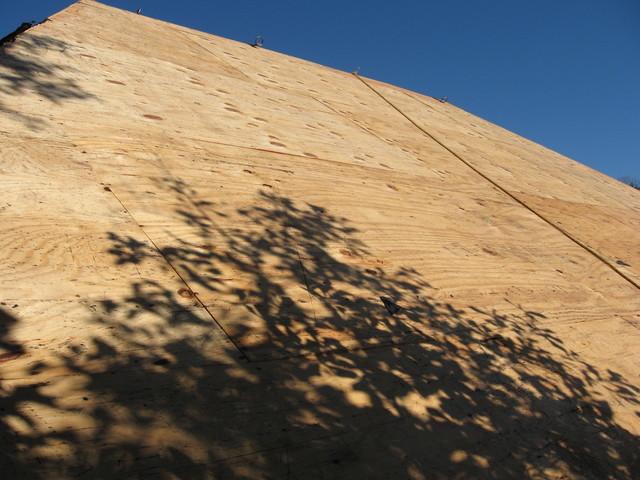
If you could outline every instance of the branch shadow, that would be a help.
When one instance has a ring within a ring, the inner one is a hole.
[[[618,424],[608,401],[599,392],[604,388],[614,399],[637,407],[639,390],[618,374],[584,362],[551,331],[540,324],[544,314],[521,307],[507,314],[471,305],[465,310],[437,299],[430,284],[415,269],[367,263],[372,254],[349,221],[317,205],[299,203],[275,193],[262,191],[253,205],[227,213],[179,180],[164,177],[157,184],[173,193],[181,205],[175,212],[193,235],[171,239],[159,252],[180,271],[196,300],[213,295],[225,308],[206,305],[232,338],[220,334],[202,306],[185,306],[183,293],[171,291],[155,280],[131,280],[128,298],[104,300],[92,310],[92,322],[109,333],[31,367],[33,376],[62,364],[65,374],[14,385],[2,395],[3,469],[18,478],[406,478],[633,478],[640,469],[638,437]],[[114,263],[143,265],[156,254],[139,241],[110,232]],[[49,413],[53,419],[72,418],[71,426],[40,428],[34,405]],[[3,347],[17,319],[3,311],[1,331]],[[302,285],[309,298],[308,305],[292,294],[290,285]],[[233,281],[228,272],[245,280],[242,284]],[[234,227],[229,218],[243,219]]]
[[[70,75],[79,72],[71,67],[51,62],[45,59],[46,52],[51,51],[68,56],[72,55],[73,46],[64,41],[48,36],[29,31],[17,37],[14,42],[4,44],[0,46],[0,94],[16,97],[32,94],[55,105],[59,105],[68,100],[86,100],[96,97],[85,89]],[[28,128],[32,130],[40,130],[45,127],[46,123],[40,116],[29,115],[22,112],[18,109],[12,108],[0,102],[0,110],[21,122]],[[43,105],[43,114],[47,107]]]

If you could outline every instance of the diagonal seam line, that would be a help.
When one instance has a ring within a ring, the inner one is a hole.
[[[162,257],[181,281],[194,296],[199,304],[203,308],[216,324],[235,348],[245,360],[250,361],[248,357],[222,325],[215,317],[201,299],[197,293],[195,293],[188,283],[171,262],[163,251],[158,246],[145,230],[140,225],[137,221],[134,216],[113,190],[113,186],[109,186],[110,191],[122,207],[135,223],[155,249]]]
[[[354,76],[375,93],[384,101],[409,121],[423,133],[437,143],[473,171],[501,192],[529,211],[577,245],[589,253],[604,264],[637,289],[640,290],[640,284],[635,281],[617,268],[603,256],[593,249],[581,241],[574,237],[565,230],[551,221],[485,174],[483,173],[437,138],[422,127],[357,74],[353,73]]]

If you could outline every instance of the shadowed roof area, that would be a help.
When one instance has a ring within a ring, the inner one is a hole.
[[[640,295],[640,192],[441,101],[369,79],[83,0],[0,46],[0,468],[9,478],[424,479],[526,478],[633,479],[640,470]]]

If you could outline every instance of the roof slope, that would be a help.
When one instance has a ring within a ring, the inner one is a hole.
[[[491,478],[632,478],[640,469],[640,347],[640,194],[616,181],[454,107],[416,93],[279,54],[82,0],[18,37],[0,52],[0,445],[0,467],[14,478]]]

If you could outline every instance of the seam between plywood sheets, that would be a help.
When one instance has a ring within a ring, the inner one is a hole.
[[[234,347],[245,360],[249,360],[242,350],[237,344],[232,336],[231,337],[224,327],[215,317],[207,306],[193,290],[185,279],[167,257],[141,225],[130,211],[113,190],[112,187],[107,187],[114,197],[142,232],[157,252],[165,261],[180,280],[187,288],[192,293],[194,297],[200,305],[207,313],[224,334]]]
[[[385,102],[414,125],[418,129],[425,135],[434,141],[465,165],[489,183],[498,190],[526,209],[574,243],[589,253],[598,260],[603,263],[610,269],[637,289],[640,290],[640,285],[631,278],[619,270],[602,255],[578,239],[574,237],[565,230],[549,220],[543,215],[503,187],[497,182],[474,166],[421,126],[361,77],[354,73],[354,74],[364,85],[375,93]]]

